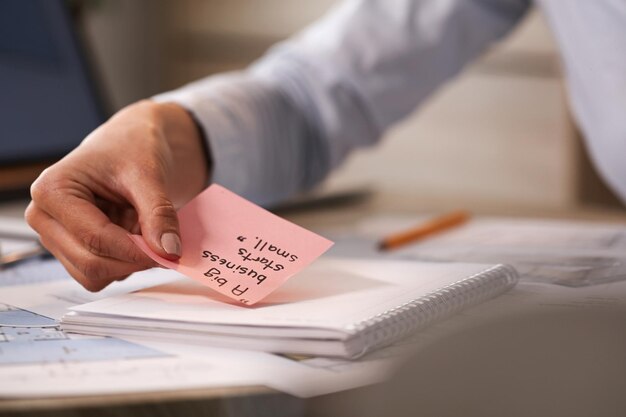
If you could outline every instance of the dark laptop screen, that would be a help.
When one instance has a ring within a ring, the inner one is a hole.
[[[8,164],[52,159],[60,157],[72,149],[91,131],[103,121],[103,113],[91,82],[64,2],[59,0],[0,0],[0,164]]]

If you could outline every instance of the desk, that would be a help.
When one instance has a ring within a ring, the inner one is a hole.
[[[381,415],[408,416],[420,415],[429,416],[536,416],[622,416],[626,414],[626,354],[626,329],[626,302],[608,306],[597,299],[588,299],[582,311],[566,305],[571,299],[544,294],[543,303],[554,303],[554,307],[539,311],[531,305],[516,305],[512,295],[504,295],[498,301],[502,304],[512,301],[510,308],[505,305],[498,317],[474,314],[469,321],[464,313],[427,329],[430,340],[403,368],[394,380],[382,386],[374,386],[316,398],[307,403],[310,415],[375,416]],[[600,221],[624,223],[626,212],[587,210],[548,213],[529,210],[500,209],[495,211],[477,209],[478,213]],[[396,200],[395,210],[400,213],[406,212],[406,207],[420,206],[411,200]],[[384,200],[372,201],[373,206],[384,207]],[[350,219],[335,217],[338,225]],[[622,284],[622,299],[626,301],[626,293]],[[374,208],[371,213],[382,211]]]
[[[394,405],[387,402],[389,390],[399,386],[410,386],[417,395],[408,398],[400,396],[397,402],[410,404],[411,408],[401,406],[397,412],[418,409],[425,415],[473,415],[472,411],[481,411],[480,415],[527,415],[534,411],[553,411],[551,415],[560,415],[566,410],[572,415],[589,415],[592,406],[595,415],[619,415],[611,411],[626,411],[626,405],[621,398],[626,376],[623,355],[626,350],[621,309],[608,312],[591,308],[586,315],[559,315],[555,317],[539,317],[530,310],[519,309],[501,317],[478,320],[468,327],[456,327],[453,320],[436,330],[431,341],[389,385],[369,387],[303,401],[262,387],[229,388],[111,396],[0,401],[0,413],[7,415],[91,415],[224,415],[305,415],[339,415],[374,415],[381,403],[388,410]],[[387,196],[376,196],[370,200],[343,207],[321,208],[313,212],[285,212],[286,217],[306,227],[317,229],[354,224],[372,214],[385,212],[408,213],[437,210],[437,204],[426,205],[410,200],[391,199]],[[567,213],[547,213],[547,217],[556,218],[561,217],[626,222],[626,213],[586,210]],[[607,357],[600,368],[573,369],[573,361],[585,357]],[[541,215],[539,211],[500,209],[495,212],[510,215]],[[579,380],[580,372],[588,373],[590,383],[570,386],[569,382]],[[493,210],[469,207],[479,213],[495,214]],[[19,215],[21,208],[19,204],[10,206],[11,213]],[[576,407],[564,408],[568,400]],[[542,345],[527,342],[542,339]],[[520,329],[516,334],[511,334],[510,328]]]

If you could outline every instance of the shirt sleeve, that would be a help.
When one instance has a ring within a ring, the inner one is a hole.
[[[626,203],[626,117],[626,3],[622,0],[602,0],[596,1],[576,0],[563,2],[559,1],[542,0],[540,4],[555,35],[564,64],[567,83],[574,116],[582,131],[592,159],[599,172],[624,203]]]
[[[322,19],[292,38],[275,46],[262,58],[244,71],[209,77],[174,91],[157,96],[155,100],[176,102],[193,113],[206,133],[213,163],[212,180],[260,204],[270,204],[313,186],[342,161],[352,149],[375,143],[385,129],[412,111],[441,84],[451,77],[495,40],[503,36],[524,14],[529,6],[528,0],[348,0],[339,4]]]

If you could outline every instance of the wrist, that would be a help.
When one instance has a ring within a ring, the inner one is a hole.
[[[151,102],[158,120],[164,136],[167,138],[175,157],[194,168],[195,173],[194,177],[201,178],[202,188],[208,183],[209,175],[211,164],[211,156],[208,150],[204,131],[190,111],[178,104],[169,102],[163,103],[157,103]]]
[[[132,112],[135,119],[141,119],[145,122],[149,123],[157,136],[165,141],[168,151],[168,158],[170,167],[169,192],[172,199],[179,206],[185,203],[204,189],[208,183],[211,164],[210,157],[202,130],[188,110],[176,103],[166,102],[161,103],[148,100],[142,100],[126,108]]]

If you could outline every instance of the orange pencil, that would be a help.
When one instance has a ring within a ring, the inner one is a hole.
[[[406,231],[397,233],[384,238],[379,244],[379,250],[388,250],[395,249],[418,240],[449,229],[460,225],[468,221],[471,215],[466,211],[455,211],[431,219],[426,222]]]

